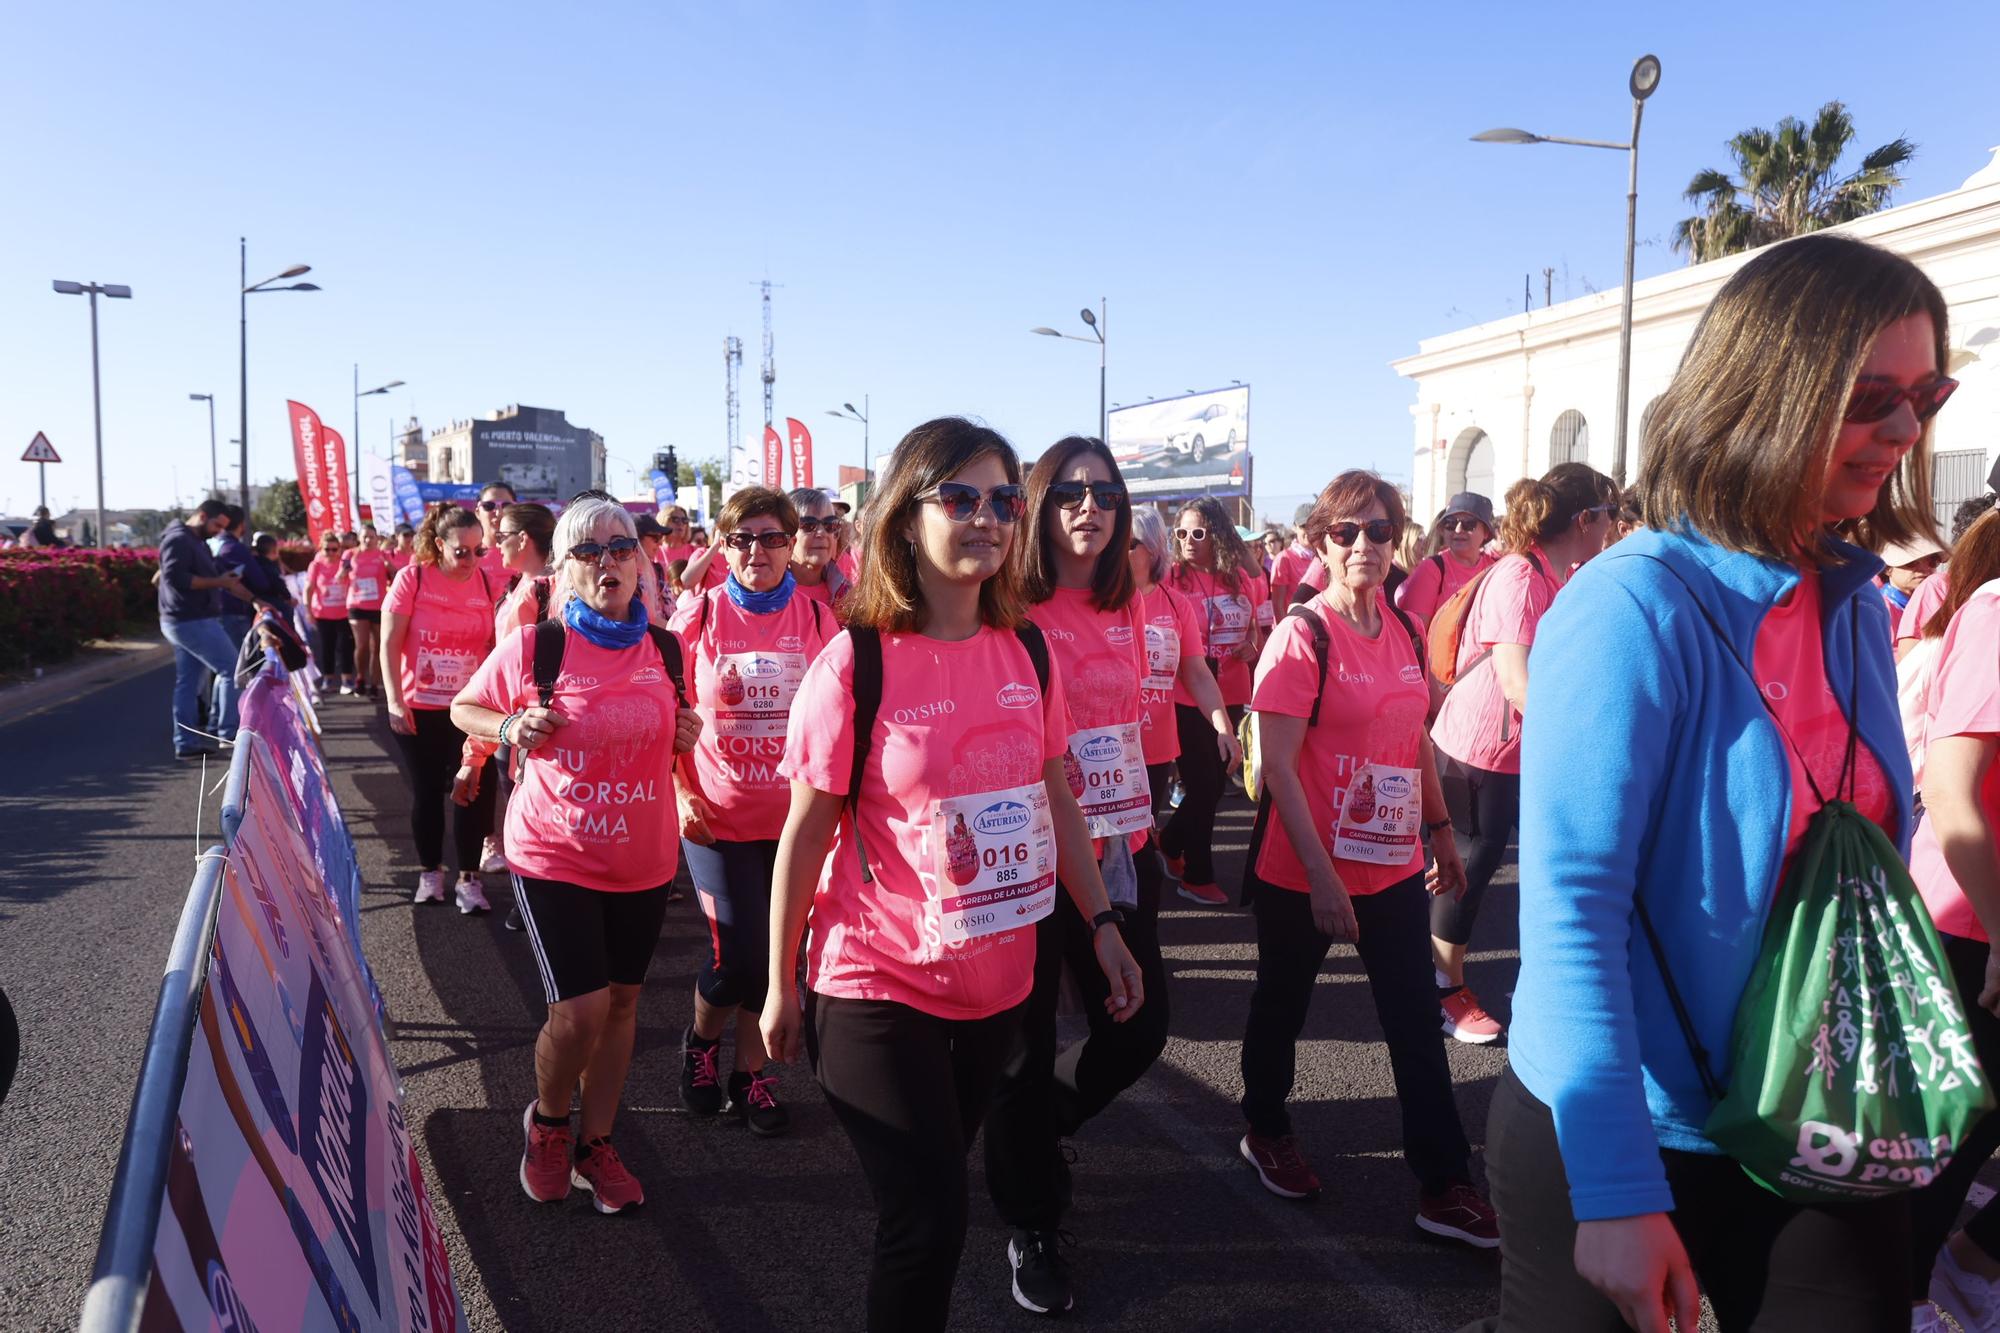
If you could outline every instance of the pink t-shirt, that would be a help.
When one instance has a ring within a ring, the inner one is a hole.
[[[1892,637],[1899,647],[1906,641],[1913,641],[1922,637],[1923,626],[1942,605],[1949,592],[1948,567],[1940,567],[1919,585],[1897,621]]]
[[[1272,564],[1267,587],[1274,600],[1281,598],[1287,606],[1296,597],[1297,585],[1303,578],[1308,567],[1318,562],[1317,555],[1296,536]]]
[[[1949,621],[1929,695],[1925,726],[1926,744],[1951,736],[1991,737],[2000,734],[2000,645],[2000,579],[1979,587]],[[1937,842],[1932,820],[1919,822],[1913,839],[1910,870],[1939,931],[1990,944],[1988,936],[1952,874]],[[2000,826],[2000,763],[1989,767],[1980,785],[1979,800],[1989,825]],[[1940,579],[1935,575],[1919,588],[1920,593]]]
[[[1067,750],[1069,717],[1058,667],[1045,694],[1038,687],[1032,661],[1011,631],[983,628],[968,641],[944,642],[913,634],[883,634],[883,689],[857,805],[843,815],[814,898],[807,949],[808,984],[821,995],[898,1002],[942,1018],[990,1017],[1022,1001],[1031,989],[1036,944],[1032,925],[978,935],[954,946],[942,938],[939,903],[956,891],[933,828],[942,801],[1039,785],[1044,764]],[[853,641],[841,632],[809,668],[791,713],[780,776],[830,794],[848,794],[853,758]],[[863,881],[859,858],[865,853],[872,878]]]
[[[1273,614],[1263,580],[1246,571],[1238,571],[1239,590],[1234,592],[1216,574],[1179,562],[1169,572],[1168,585],[1192,602],[1198,624],[1203,626],[1200,655],[1219,660],[1218,682],[1225,705],[1247,705],[1251,696],[1251,665],[1235,655],[1236,645],[1255,641],[1273,625]],[[1177,685],[1173,701],[1193,707],[1195,702],[1185,688]]]
[[[310,616],[317,620],[348,620],[347,604],[350,588],[349,563],[346,553],[330,556],[323,552],[314,557],[307,571],[307,602]]]
[[[1362,895],[1384,890],[1423,869],[1420,752],[1429,699],[1428,682],[1410,638],[1377,592],[1381,628],[1373,639],[1364,636],[1320,596],[1309,605],[1328,628],[1330,643],[1318,725],[1308,727],[1299,753],[1298,770],[1314,823],[1348,893]],[[1320,681],[1310,627],[1295,615],[1280,622],[1259,662],[1251,707],[1259,712],[1309,719]],[[1304,892],[1310,888],[1305,869],[1280,820],[1272,819],[1256,866],[1259,877],[1275,887]],[[1370,846],[1368,857],[1341,855],[1335,827],[1343,811]],[[1388,833],[1367,826],[1386,817],[1396,826]],[[1407,840],[1407,854],[1397,854]]]
[[[479,561],[479,568],[487,574],[496,584],[503,582],[508,576],[502,552],[498,549],[497,542],[487,539],[482,528],[482,551]]]
[[[1427,622],[1435,616],[1436,610],[1497,558],[1491,554],[1481,550],[1469,567],[1446,552],[1420,560],[1396,591],[1395,602],[1400,609]]]
[[[1142,732],[1145,763],[1155,765],[1172,761],[1180,754],[1175,706],[1179,667],[1184,655],[1199,653],[1203,630],[1189,599],[1162,585],[1156,585],[1144,594],[1142,613],[1145,624],[1148,672],[1142,682],[1141,701],[1145,711]]]
[[[1539,573],[1525,556],[1511,555],[1497,561],[1478,588],[1461,636],[1458,657],[1459,674],[1444,702],[1431,736],[1439,749],[1462,763],[1491,772],[1520,773],[1521,718],[1504,696],[1494,662],[1490,657],[1467,672],[1466,665],[1497,644],[1533,645],[1536,626],[1561,587],[1550,575],[1548,557],[1537,548],[1534,554],[1543,572]]]
[[[524,754],[522,774],[506,807],[505,846],[510,867],[521,874],[607,892],[648,890],[669,882],[677,870],[679,845],[672,776],[676,707],[673,690],[650,635],[630,648],[604,649],[569,631],[552,706],[569,720],[550,741]],[[465,693],[469,701],[505,714],[540,702],[533,676],[533,630],[522,629],[499,646],[474,675]]]
[[[407,552],[397,550],[388,552],[391,569],[391,576],[405,568],[412,562],[413,556]]]
[[[434,566],[414,565],[396,574],[382,609],[409,619],[400,666],[401,692],[406,707],[416,709],[445,709],[466,685],[493,644],[495,587],[480,569],[459,580]]]
[[[794,595],[780,611],[761,615],[744,612],[720,589],[694,599],[677,611],[669,627],[681,637],[691,672],[688,686],[704,727],[692,757],[700,791],[715,813],[708,826],[716,838],[734,843],[778,839],[790,806],[790,784],[779,772],[792,705],[808,668],[840,626],[829,611],[809,598]]]
[[[349,609],[368,610],[380,610],[393,572],[386,552],[379,549],[371,550],[363,548],[350,552],[350,577],[348,603]]]
[[[1074,794],[1088,807],[1094,803],[1121,804],[1111,793],[1119,790],[1131,821],[1137,824],[1143,811],[1144,828],[1131,831],[1128,840],[1135,851],[1149,839],[1152,821],[1143,749],[1144,709],[1139,696],[1147,665],[1143,608],[1136,597],[1120,612],[1093,608],[1090,590],[1056,588],[1049,599],[1033,607],[1029,617],[1043,631],[1055,667],[1061,679],[1070,717],[1070,744],[1065,761]],[[1130,764],[1111,755],[1102,733],[1127,726],[1135,727]],[[1086,773],[1101,774],[1102,783],[1088,792],[1080,788]],[[1096,760],[1081,753],[1094,742],[1106,752]]]

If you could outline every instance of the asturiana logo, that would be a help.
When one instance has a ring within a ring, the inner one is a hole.
[[[1032,686],[1015,682],[1009,682],[1001,687],[996,696],[996,701],[1000,706],[1012,709],[1028,709],[1036,706],[1040,698],[1039,690]]]
[[[1408,779],[1399,775],[1390,775],[1381,778],[1376,785],[1378,797],[1393,801],[1402,801],[1410,796],[1412,788]]]
[[[1004,835],[1024,827],[1029,823],[1031,816],[1027,807],[1018,801],[1007,800],[996,803],[979,812],[972,821],[974,829],[979,833],[991,835]]]
[[[1127,624],[1116,624],[1105,628],[1104,637],[1107,643],[1113,646],[1129,646],[1133,640],[1133,635],[1131,626]]]
[[[663,679],[663,671],[658,667],[648,666],[635,671],[629,678],[630,683],[638,685],[648,685],[660,683]]]
[[[776,677],[782,673],[782,667],[775,661],[761,657],[754,657],[750,663],[742,670],[742,674],[747,677],[762,679]]]
[[[802,636],[790,635],[781,637],[778,641],[777,645],[779,652],[800,652],[804,650],[804,642]]]
[[[1399,670],[1400,679],[1406,684],[1423,684],[1423,674],[1420,668],[1414,665],[1405,665]]]
[[[1123,755],[1123,747],[1118,737],[1108,734],[1100,734],[1090,738],[1078,753],[1081,759],[1090,763],[1102,763],[1114,761]]]

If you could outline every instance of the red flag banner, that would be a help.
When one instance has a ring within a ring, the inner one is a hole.
[[[344,532],[354,529],[357,522],[354,516],[351,477],[345,455],[344,437],[331,427],[323,427],[321,442],[321,461],[329,502],[329,523]]]
[[[767,424],[764,431],[764,463],[762,484],[775,489],[783,489],[783,442],[775,428]]]
[[[813,486],[812,441],[809,431],[805,425],[796,419],[787,418],[792,464],[792,489],[809,488]]]
[[[308,517],[309,539],[315,546],[326,531],[341,531],[349,511],[348,487],[345,474],[344,443],[337,434],[327,429],[315,412],[304,404],[288,400],[298,482]]]

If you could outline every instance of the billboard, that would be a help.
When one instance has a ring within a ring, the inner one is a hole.
[[[1119,408],[1108,414],[1109,445],[1133,497],[1149,501],[1168,501],[1200,495],[1235,496],[1249,492],[1249,386],[1234,386]]]
[[[563,411],[521,406],[493,420],[477,419],[470,423],[471,473],[477,485],[496,479],[509,484],[522,500],[563,499],[596,484],[590,432],[569,422]]]

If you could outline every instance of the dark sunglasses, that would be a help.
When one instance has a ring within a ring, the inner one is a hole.
[[[746,552],[758,545],[767,550],[776,550],[791,546],[793,537],[779,530],[767,530],[756,533],[739,531],[728,534],[723,538],[725,545],[739,552]]]
[[[1884,382],[1862,380],[1855,386],[1844,414],[1845,422],[1861,424],[1878,422],[1890,416],[1903,402],[1908,401],[1918,422],[1927,421],[1941,409],[1958,387],[1958,381],[1944,376],[1921,385],[1905,388]]]
[[[1208,531],[1204,528],[1191,528],[1189,529],[1177,529],[1175,533],[1176,537],[1186,542],[1199,542],[1207,539]]]
[[[1579,512],[1579,516],[1587,519],[1593,515],[1603,515],[1608,518],[1615,517],[1619,510],[1619,506],[1616,502],[1589,507]]]
[[[570,547],[567,553],[569,557],[591,564],[599,564],[607,554],[613,559],[622,561],[633,556],[638,546],[637,538],[628,536],[617,536],[605,543],[579,542]]]
[[[462,559],[476,559],[482,556],[485,550],[483,543],[469,547],[458,545],[452,545],[442,548],[446,551]]]
[[[1441,525],[1443,531],[1459,533],[1474,533],[1484,526],[1481,520],[1471,517],[1446,518]]]
[[[505,503],[493,500],[480,500],[477,506],[482,510],[490,513],[500,511],[505,507]]]
[[[1379,545],[1389,544],[1398,532],[1398,525],[1386,518],[1359,523],[1350,521],[1331,524],[1327,530],[1327,535],[1341,548],[1351,547],[1358,536],[1364,534],[1369,542]]]
[[[973,521],[983,501],[990,504],[995,521],[1003,525],[1011,525],[1018,520],[1025,503],[1025,489],[1017,484],[1003,484],[984,494],[969,484],[948,481],[938,483],[934,494],[920,497],[922,501],[940,504],[950,522],[961,523]]]
[[[1052,483],[1047,490],[1050,498],[1062,511],[1080,510],[1086,495],[1090,496],[1098,510],[1122,509],[1128,502],[1127,488],[1114,483],[1098,481],[1090,482],[1069,480]]]
[[[799,531],[806,533],[815,533],[823,531],[830,533],[839,532],[839,518],[832,517],[800,516],[798,520]]]

